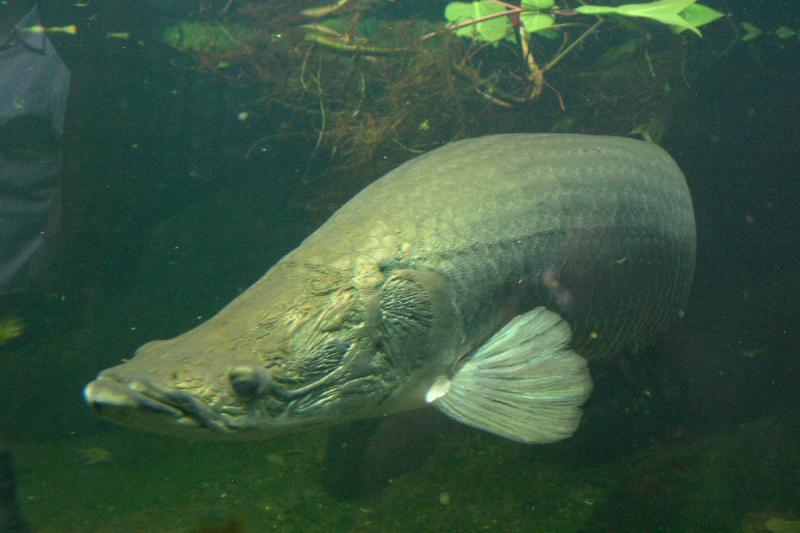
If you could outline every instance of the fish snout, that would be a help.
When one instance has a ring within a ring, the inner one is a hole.
[[[116,372],[116,367],[101,372],[98,377],[84,388],[83,395],[90,408],[100,417],[122,425],[159,433],[171,433],[193,429],[210,429],[216,432],[227,432],[228,428],[219,415],[201,400],[186,392],[170,387],[157,384],[145,377]]]
[[[132,380],[127,382],[118,381],[107,376],[104,372],[86,386],[83,391],[84,399],[91,409],[100,417],[125,426],[139,427],[147,430],[149,425],[163,426],[165,421],[170,421],[172,426],[176,424],[190,428],[196,428],[201,427],[194,416],[188,416],[187,412],[173,403],[159,399],[159,395],[143,381]]]

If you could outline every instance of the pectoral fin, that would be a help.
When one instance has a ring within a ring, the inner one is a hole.
[[[591,393],[592,384],[586,360],[569,348],[571,333],[569,325],[558,315],[541,306],[513,319],[456,369],[452,377],[444,376],[439,377],[426,394],[426,400],[454,419],[471,426],[523,443],[550,443],[569,437],[576,430],[581,418],[581,406]]]

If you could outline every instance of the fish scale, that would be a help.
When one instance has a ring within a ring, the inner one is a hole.
[[[379,214],[381,225],[416,243],[415,254],[392,261],[448,273],[459,285],[457,293],[468,320],[467,330],[495,330],[496,324],[487,327],[487,312],[477,312],[478,302],[496,301],[496,297],[511,290],[486,275],[486,271],[504,271],[506,279],[534,274],[575,259],[562,252],[567,229],[589,233],[588,242],[573,241],[582,251],[575,268],[596,284],[611,275],[602,265],[584,260],[609,250],[645,251],[637,258],[650,273],[649,281],[632,295],[624,284],[604,293],[603,301],[613,292],[620,305],[611,312],[605,304],[571,313],[582,338],[601,328],[611,344],[601,343],[585,355],[602,354],[640,339],[642,344],[685,302],[694,266],[694,219],[684,178],[675,164],[655,145],[632,139],[570,135],[520,135],[495,136],[456,143],[434,152],[438,161],[450,156],[453,160],[435,166],[425,165],[426,156],[413,160],[412,170],[403,165],[366,189],[314,236],[321,241],[334,240],[339,226],[360,228],[375,204],[392,206]],[[456,194],[458,209],[442,212],[441,202]],[[540,284],[531,290],[531,300],[547,298]],[[465,176],[463,168],[488,168]],[[591,291],[590,287],[575,285],[570,292]],[[642,320],[642,308],[650,309],[651,320]],[[605,240],[598,240],[604,227],[612,228]],[[359,242],[358,234],[347,233],[351,242]],[[637,324],[628,323],[627,316],[640,317]],[[596,315],[611,317],[601,321]]]

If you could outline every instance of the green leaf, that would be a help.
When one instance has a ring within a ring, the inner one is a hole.
[[[724,16],[723,13],[703,5],[699,4],[693,4],[684,9],[679,15],[685,20],[696,27],[702,26],[710,23]]]
[[[587,15],[617,14],[618,7],[606,6],[600,6],[582,5],[574,10],[580,13]]]
[[[615,7],[609,6],[591,6],[585,5],[575,8],[579,13],[590,15],[612,14],[623,16],[648,18],[674,27],[681,31],[688,29],[700,36],[701,34],[697,26],[706,24],[720,17],[723,14],[703,5],[693,5],[697,0],[658,0],[653,2],[641,4],[627,4]]]
[[[462,24],[483,17],[504,12],[507,8],[493,0],[482,0],[470,3],[460,2],[452,2],[446,6],[445,17],[452,24]],[[481,41],[496,43],[503,39],[510,30],[512,25],[506,16],[499,17],[456,29],[456,35],[472,38]]]
[[[652,2],[641,4],[627,4],[618,7],[618,12],[623,15],[653,18],[672,15],[676,15],[697,1],[695,0],[658,0]]]
[[[522,0],[520,6],[527,9],[548,9],[554,7],[554,0]]]
[[[699,35],[699,30],[680,16],[680,13],[696,1],[694,0],[661,0],[645,4],[628,4],[619,7],[619,14],[628,16],[649,18],[665,24],[684,29],[689,29]]]
[[[553,15],[535,12],[524,12],[520,14],[520,20],[528,33],[534,33],[548,28],[554,25],[555,19]]]
[[[544,37],[548,39],[553,39],[560,38],[561,34],[554,30],[550,29],[543,29],[538,32],[538,36]]]
[[[761,29],[750,23],[746,22],[742,22],[741,25],[745,31],[745,35],[740,39],[743,41],[749,41],[754,39],[760,36],[763,32]]]
[[[779,38],[784,39],[794,36],[796,32],[785,26],[781,26],[776,30],[776,34]]]

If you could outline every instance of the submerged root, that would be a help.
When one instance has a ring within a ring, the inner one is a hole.
[[[273,2],[242,4],[226,13],[226,22],[214,22],[213,31],[195,35],[180,35],[175,43],[190,43],[197,67],[259,94],[253,103],[264,119],[257,136],[244,147],[248,158],[262,151],[284,153],[290,143],[298,178],[308,187],[336,202],[407,158],[459,138],[509,131],[586,131],[625,134],[644,123],[663,128],[679,84],[668,80],[685,79],[684,56],[667,36],[657,44],[647,37],[628,43],[612,32],[611,24],[565,27],[562,42],[532,37],[532,45],[522,57],[518,43],[504,42],[493,48],[442,31],[440,26],[414,19],[366,18],[384,5],[365,0],[346,2],[301,2],[293,13]],[[323,18],[304,17],[300,9],[320,7],[333,10]],[[423,43],[422,35],[436,35]],[[616,57],[605,56],[619,48]]]

